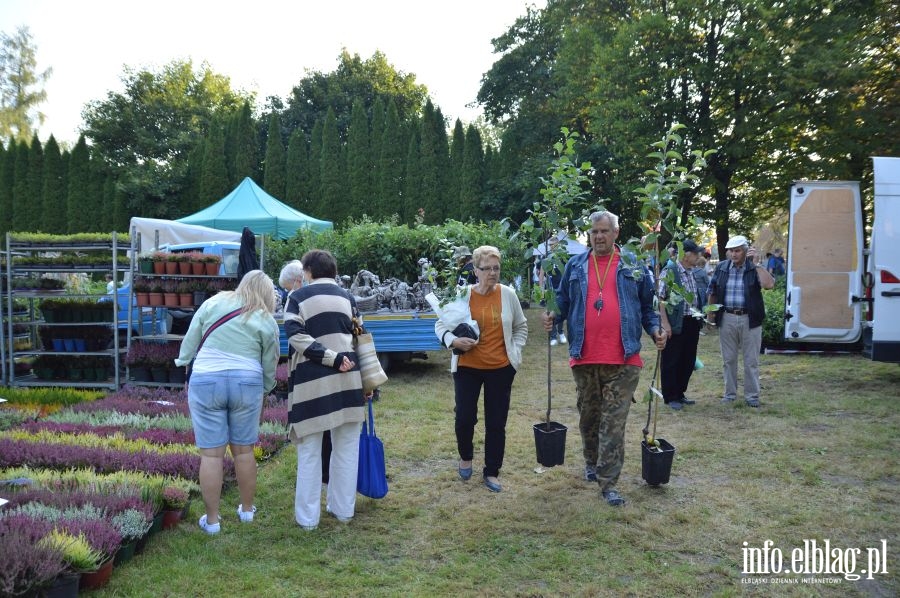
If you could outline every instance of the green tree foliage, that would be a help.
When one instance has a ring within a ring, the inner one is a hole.
[[[420,160],[419,137],[417,131],[413,130],[409,137],[405,166],[405,172],[403,184],[402,199],[398,204],[402,222],[410,223],[419,215],[425,215],[426,209],[424,203],[421,182],[422,181]]]
[[[380,139],[379,166],[378,170],[379,178],[379,202],[382,206],[382,212],[389,215],[397,214],[401,222],[412,222],[412,210],[409,202],[404,196],[404,182],[407,154],[409,150],[409,142],[405,140],[404,130],[401,124],[398,110],[394,101],[389,101],[386,108],[385,125]]]
[[[249,101],[245,101],[240,110],[231,115],[226,136],[226,160],[228,171],[228,182],[230,188],[234,188],[246,177],[256,178],[258,163],[258,147],[256,127],[252,115],[252,109]]]
[[[24,204],[28,199],[28,177],[29,149],[26,141],[20,139],[15,145],[14,170],[12,192],[12,230],[28,230],[29,221],[27,208]]]
[[[55,234],[64,234],[66,230],[65,218],[66,214],[67,182],[61,151],[53,135],[51,135],[44,148],[44,165],[42,185],[41,220],[39,229],[45,232]]]
[[[311,196],[309,201],[315,208],[313,216],[318,217],[324,207],[322,196],[322,171],[323,125],[324,116],[322,120],[318,120],[314,125],[310,137],[309,153],[310,159],[310,190]]]
[[[335,113],[330,108],[326,114],[322,132],[321,169],[321,193],[319,214],[314,216],[341,223],[346,217],[351,216],[347,199],[347,190],[342,170],[341,147]]]
[[[305,134],[300,130],[296,130],[290,135],[286,159],[286,188],[284,202],[304,213],[311,213],[315,207],[311,202],[314,196],[311,189],[309,156],[308,145]]]
[[[220,200],[233,189],[229,184],[225,159],[225,146],[224,133],[220,126],[213,126],[204,144],[203,157],[203,167],[200,175],[199,202],[194,205],[192,209],[185,210],[181,217],[209,206]]]
[[[457,119],[451,136],[450,147],[450,179],[447,190],[447,199],[451,209],[455,208],[451,216],[461,220],[465,219],[464,210],[462,204],[463,198],[461,184],[462,186],[462,175],[464,168],[464,152],[466,143],[465,130],[460,119]]]
[[[35,133],[29,146],[28,153],[28,161],[25,190],[25,196],[16,196],[16,202],[22,209],[22,222],[25,230],[39,230],[43,229],[42,221],[43,217],[41,209],[42,205],[43,176],[44,164],[44,154],[41,142]]]
[[[481,202],[484,192],[485,177],[484,156],[482,141],[479,130],[475,126],[470,124],[466,132],[463,159],[458,177],[460,188],[459,202],[462,207],[462,219],[479,219],[482,213]]]
[[[350,124],[347,135],[347,173],[349,185],[349,198],[351,206],[355,207],[357,213],[366,213],[375,218],[382,218],[387,215],[382,212],[380,202],[373,201],[370,139],[369,124],[362,100],[358,98],[353,104]]]
[[[369,59],[363,60],[357,54],[351,55],[345,48],[339,56],[337,69],[331,73],[311,72],[295,86],[287,100],[287,107],[281,115],[282,122],[288,130],[300,129],[307,133],[311,132],[317,120],[323,120],[329,109],[334,111],[337,129],[344,140],[351,121],[352,105],[357,99],[362,101],[367,113],[367,120],[372,121],[371,112],[376,98],[381,98],[386,104],[393,99],[401,119],[417,115],[427,95],[427,88],[415,83],[415,75],[404,73],[395,69],[381,52],[375,52]]]
[[[37,51],[28,27],[21,27],[12,35],[0,32],[0,136],[10,136],[18,140],[27,141],[37,132],[37,127],[44,123],[45,115],[37,109],[48,98],[43,86],[53,71],[49,68],[41,72],[37,70]]]
[[[91,140],[93,151],[116,176],[127,198],[129,208],[145,216],[168,217],[178,211],[186,183],[189,155],[195,144],[206,136],[215,114],[231,114],[243,105],[244,99],[231,90],[229,79],[212,71],[205,63],[195,70],[191,61],[176,61],[167,65],[159,72],[126,68],[122,80],[124,92],[109,92],[105,100],[91,101],[83,112],[85,135]]]
[[[8,151],[0,142],[0,234],[4,234],[11,229],[13,217],[13,193],[14,171],[15,147],[14,141],[10,140],[10,148]]]
[[[519,166],[504,178],[505,188],[497,189],[497,200],[511,199],[519,181],[531,180],[531,160],[541,152],[535,142],[549,124],[565,124],[582,134],[579,153],[595,165],[591,176],[594,195],[609,197],[609,207],[629,221],[640,212],[630,192],[641,178],[640,162],[648,142],[677,121],[688,126],[687,148],[716,148],[701,186],[683,190],[680,199],[681,221],[697,214],[716,227],[720,246],[731,233],[750,231],[783,204],[784,191],[791,180],[801,178],[866,178],[873,149],[893,155],[898,145],[887,124],[896,120],[896,85],[892,83],[896,64],[896,5],[888,0],[771,3],[760,0],[687,0],[676,3],[657,1],[550,0],[544,10],[530,12],[493,43],[503,55],[485,77],[479,97],[494,122],[508,121],[501,155],[506,154],[505,164]]]
[[[276,112],[270,117],[267,138],[264,171],[263,188],[270,194],[276,198],[281,199],[285,197],[286,182],[285,177],[285,151],[280,120]]]
[[[66,204],[66,233],[72,233],[83,232],[92,230],[91,220],[95,217],[84,207],[91,204],[91,157],[84,134],[81,136],[70,154],[68,170],[68,184]]]
[[[448,177],[449,157],[448,141],[445,126],[441,112],[428,100],[425,106],[420,124],[419,163],[419,192],[424,204],[426,223],[439,223],[444,220],[447,208],[445,204],[446,182]]]

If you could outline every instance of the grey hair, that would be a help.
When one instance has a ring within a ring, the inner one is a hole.
[[[303,272],[303,266],[301,260],[292,260],[283,267],[280,273],[278,283],[280,287],[287,289],[292,281],[302,278]]]
[[[618,216],[611,212],[607,211],[598,211],[590,214],[590,220],[593,224],[603,219],[608,219],[614,230],[619,230],[619,221]]]
[[[501,254],[498,248],[493,246],[485,245],[475,249],[473,253],[473,261],[476,267],[480,267],[486,258],[491,257],[495,257],[499,260],[501,260]]]

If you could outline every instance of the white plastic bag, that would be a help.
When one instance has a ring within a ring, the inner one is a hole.
[[[477,323],[471,316],[469,305],[468,290],[463,290],[460,295],[453,300],[442,306],[440,305],[440,301],[434,293],[429,293],[425,298],[445,327],[452,331],[460,324],[465,323],[472,327],[480,337],[480,331]]]

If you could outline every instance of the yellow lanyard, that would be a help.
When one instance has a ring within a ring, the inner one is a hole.
[[[610,256],[602,280],[600,277],[598,262],[596,257],[593,253],[591,254],[599,289],[599,295],[594,305],[598,312],[598,317],[603,305],[603,301],[602,294],[604,285],[612,263],[616,254],[615,247],[614,250]]]

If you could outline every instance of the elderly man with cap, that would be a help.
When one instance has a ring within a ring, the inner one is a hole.
[[[723,306],[716,312],[707,314],[718,325],[725,383],[725,392],[722,403],[731,403],[736,399],[737,387],[737,357],[742,356],[744,367],[744,400],[749,407],[759,407],[759,376],[758,361],[762,337],[762,326],[765,316],[765,310],[761,290],[774,288],[775,280],[762,264],[757,263],[758,256],[755,248],[750,247],[747,238],[737,234],[726,243],[729,259],[720,262],[713,273],[708,292],[708,304],[719,304]]]
[[[660,276],[658,288],[660,299],[665,302],[669,325],[669,339],[661,355],[661,379],[664,402],[673,410],[680,410],[686,405],[690,405],[696,403],[685,395],[695,364],[700,331],[703,325],[702,312],[706,299],[699,289],[693,271],[701,254],[701,249],[693,240],[687,239],[682,242],[681,260],[676,259],[679,254],[677,245],[672,245],[676,255],[667,264]],[[677,294],[673,296],[671,287],[676,285],[680,288]]]
[[[459,246],[454,249],[453,255],[453,259],[456,260],[459,271],[457,285],[476,284],[477,281],[474,270],[474,265],[471,250],[465,246]]]

